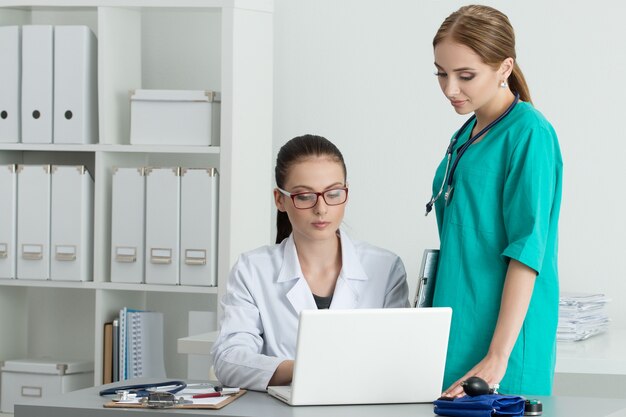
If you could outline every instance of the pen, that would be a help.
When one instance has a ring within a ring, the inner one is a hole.
[[[221,392],[210,392],[206,393],[196,394],[192,396],[193,399],[206,398],[214,397],[218,397],[222,396]]]

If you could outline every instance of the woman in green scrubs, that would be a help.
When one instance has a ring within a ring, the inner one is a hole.
[[[441,26],[433,41],[437,75],[442,91],[458,114],[473,114],[476,118],[454,136],[458,139],[451,149],[451,161],[448,166],[446,157],[437,170],[433,185],[433,200],[443,186],[444,191],[435,203],[440,240],[440,254],[433,306],[453,307],[453,315],[444,381],[444,396],[459,396],[463,394],[460,382],[471,376],[479,376],[502,393],[525,395],[551,395],[554,371],[556,332],[558,317],[557,229],[561,198],[562,159],[556,134],[550,123],[533,107],[525,80],[516,62],[514,31],[507,17],[495,9],[484,6],[465,6],[448,17]],[[473,136],[474,140],[459,159],[459,148]],[[487,126],[504,114],[503,118],[494,125]],[[476,135],[486,127],[487,131],[481,135]],[[452,174],[449,193],[448,182]]]

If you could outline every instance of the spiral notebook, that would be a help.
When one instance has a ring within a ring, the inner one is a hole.
[[[166,378],[164,359],[163,314],[159,312],[145,311],[133,311],[127,313],[127,335],[126,339],[127,363],[128,378],[148,377],[161,378]]]

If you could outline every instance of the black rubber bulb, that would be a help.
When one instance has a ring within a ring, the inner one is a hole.
[[[464,392],[469,396],[475,396],[489,394],[490,392],[490,388],[486,381],[481,378],[476,376],[472,376],[461,382]]]

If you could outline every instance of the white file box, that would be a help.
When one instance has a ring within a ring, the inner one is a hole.
[[[16,143],[20,141],[20,91],[21,69],[21,29],[17,26],[0,27],[0,143]]]
[[[180,168],[146,168],[146,261],[145,282],[152,284],[167,284],[174,285],[179,284],[179,244],[180,176]]]
[[[0,412],[5,413],[13,413],[15,404],[22,404],[30,401],[48,397],[92,386],[94,381],[93,362],[81,361],[64,362],[41,359],[20,359],[18,360],[7,360],[1,364],[1,403]]]
[[[180,240],[180,285],[188,285],[215,286],[217,282],[218,190],[218,174],[216,168],[200,169],[193,169],[181,168],[181,214],[180,227],[181,231]]]
[[[52,143],[53,133],[53,26],[49,25],[22,26],[22,68],[21,101],[21,138],[23,143]]]
[[[16,165],[0,165],[0,279],[12,279],[16,278],[16,209],[17,188]]]
[[[17,279],[33,279],[44,280],[49,279],[50,265],[49,257],[50,229],[50,165],[18,165],[17,170],[18,189],[17,196]]]
[[[220,93],[208,91],[190,90],[135,90],[131,96],[131,124],[130,143],[145,145],[189,145],[212,146],[219,145]]]
[[[96,143],[98,134],[97,95],[97,43],[95,35],[87,26],[56,26],[54,32],[54,143],[79,144],[87,144]]]
[[[93,181],[85,166],[62,166],[52,165],[51,170],[51,235],[50,276],[51,280],[74,281],[92,281],[93,223]]]
[[[145,193],[145,180],[143,168],[114,168],[112,178],[111,243],[111,282],[142,283],[144,278],[144,261]]]

